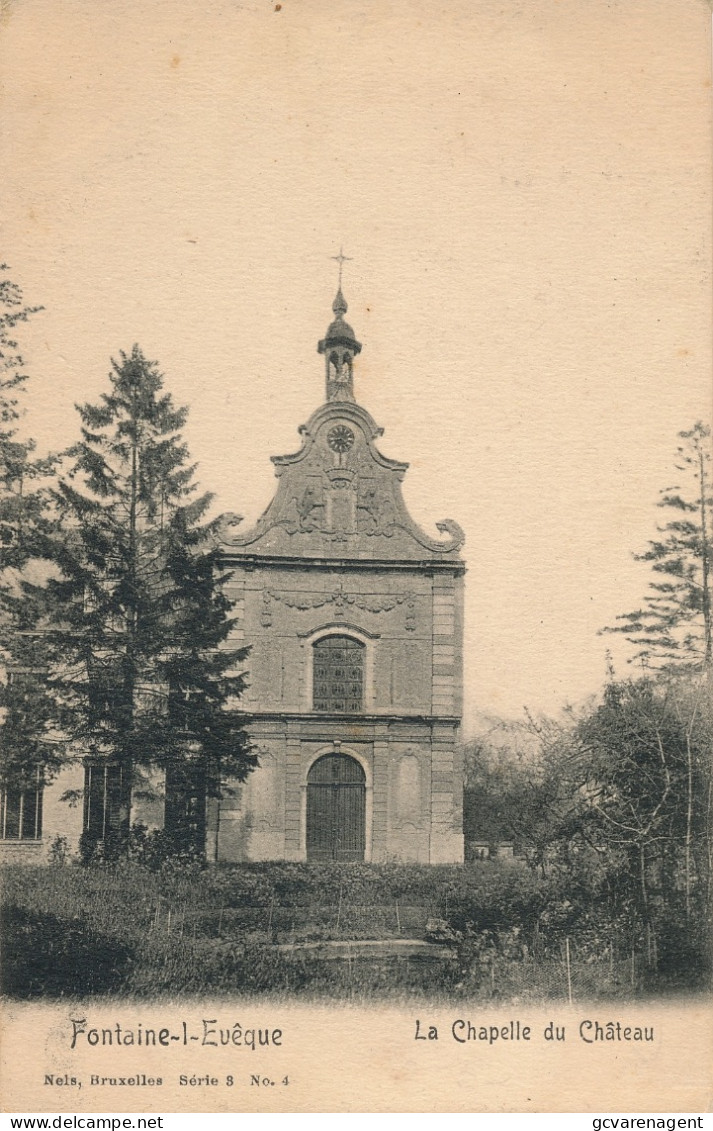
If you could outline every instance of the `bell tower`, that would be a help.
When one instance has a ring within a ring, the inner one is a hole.
[[[343,263],[349,260],[340,249],[339,255],[334,257],[339,264],[339,275],[338,290],[332,306],[335,317],[328,329],[324,339],[318,342],[318,352],[325,356],[326,401],[354,401],[353,380],[353,358],[360,353],[362,346],[356,339],[352,328],[344,319],[348,306],[341,289]]]
[[[462,700],[463,532],[452,519],[435,522],[438,538],[421,529],[407,510],[401,486],[408,464],[385,456],[376,445],[383,431],[355,398],[353,364],[362,347],[346,319],[341,273],[345,257],[340,250],[338,287],[332,307],[334,317],[317,349],[325,357],[326,399],[300,428],[301,450],[271,457],[278,483],[274,497],[253,528],[242,530],[238,516],[225,516],[220,535],[221,556],[229,576],[225,591],[235,610],[234,642],[250,646],[250,684],[244,700],[261,766],[210,817],[208,837],[215,859],[453,862],[463,861],[461,748],[458,741]]]

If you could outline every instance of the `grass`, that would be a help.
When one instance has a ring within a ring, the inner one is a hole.
[[[2,920],[3,954],[2,987],[6,996],[27,999],[106,995],[132,997],[251,994],[350,1000],[476,999],[537,1002],[568,997],[562,942],[566,934],[573,957],[570,970],[574,993],[581,997],[635,996],[642,988],[643,964],[629,954],[617,960],[609,935],[599,937],[568,902],[523,868],[486,861],[466,866],[257,864],[208,868],[164,865],[158,872],[130,863],[112,867],[7,867],[4,871]],[[390,957],[326,960],[321,953],[279,950],[279,944],[336,940],[424,938],[429,918],[449,922],[454,937],[449,956],[431,961]]]

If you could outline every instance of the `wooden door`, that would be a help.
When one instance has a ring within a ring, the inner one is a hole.
[[[342,754],[328,754],[318,759],[313,765],[308,775],[307,798],[307,856],[309,860],[351,862],[364,860],[365,844],[365,777],[363,769],[355,759]]]

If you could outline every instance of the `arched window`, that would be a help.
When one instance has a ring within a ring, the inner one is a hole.
[[[322,638],[313,645],[313,707],[315,711],[350,713],[362,712],[364,708],[364,687],[365,645],[360,641],[345,635],[331,635]]]

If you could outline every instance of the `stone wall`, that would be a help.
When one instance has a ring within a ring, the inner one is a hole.
[[[338,751],[356,758],[366,775],[366,860],[462,861],[462,769],[457,748],[462,675],[462,575],[455,570],[343,565],[340,569],[316,563],[290,564],[231,561],[230,595],[238,622],[231,644],[249,644],[247,710],[255,713],[251,731],[261,766],[221,804],[214,820],[218,859],[306,859],[306,797],[308,768],[324,752]],[[322,633],[351,634],[366,645],[364,712],[355,716],[336,717],[312,711],[312,646]]]

